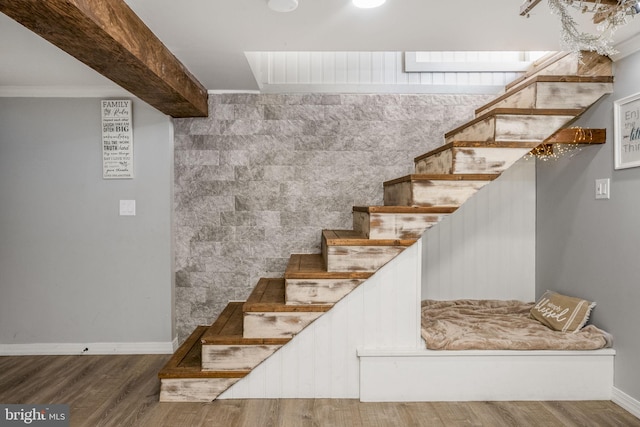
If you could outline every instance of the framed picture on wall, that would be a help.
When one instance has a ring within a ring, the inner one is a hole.
[[[640,166],[640,93],[614,101],[614,165],[615,169],[622,169]]]

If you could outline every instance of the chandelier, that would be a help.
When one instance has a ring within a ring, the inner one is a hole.
[[[628,19],[640,12],[640,0],[548,0],[549,7],[552,13],[559,16],[561,23],[561,44],[563,49],[577,53],[581,51],[594,51],[601,55],[612,55],[618,52],[612,47],[614,33],[621,26],[627,23]],[[595,32],[583,31],[574,17],[575,14],[588,14],[593,14],[592,20],[595,26]],[[528,16],[530,10],[542,0],[526,0],[522,6],[520,14]]]

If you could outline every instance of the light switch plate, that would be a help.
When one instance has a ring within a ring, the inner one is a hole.
[[[610,199],[610,179],[595,179],[595,199]]]
[[[136,214],[136,201],[134,200],[120,200],[120,209],[119,207],[120,216],[135,216]]]

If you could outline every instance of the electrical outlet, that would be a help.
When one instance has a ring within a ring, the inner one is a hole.
[[[595,199],[610,199],[610,179],[595,179]]]

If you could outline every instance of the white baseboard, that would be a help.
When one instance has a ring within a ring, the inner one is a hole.
[[[640,419],[640,401],[633,398],[627,394],[618,389],[614,387],[612,391],[612,401],[616,404],[629,412]]]
[[[93,343],[44,343],[22,344],[0,344],[0,356],[41,355],[78,355],[131,354],[172,354],[177,346],[177,339],[171,342],[137,342]]]

